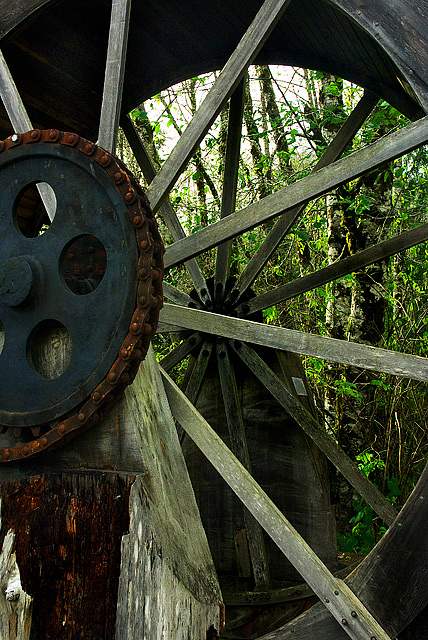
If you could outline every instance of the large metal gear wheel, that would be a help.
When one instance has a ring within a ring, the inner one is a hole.
[[[5,186],[0,198],[0,250],[3,258],[0,279],[0,315],[4,334],[0,363],[0,424],[4,430],[19,430],[22,442],[18,444],[14,440],[0,451],[0,460],[4,462],[25,458],[59,444],[100,419],[104,406],[111,403],[133,379],[155,331],[162,298],[162,244],[146,198],[128,171],[100,147],[74,134],[52,130],[33,130],[22,135],[14,135],[0,144],[0,179]],[[48,344],[52,334],[57,334],[57,340],[63,352],[60,366],[52,367],[52,349],[43,354],[44,335]],[[41,185],[42,196],[47,184],[54,192],[54,216],[51,225],[37,189]]]

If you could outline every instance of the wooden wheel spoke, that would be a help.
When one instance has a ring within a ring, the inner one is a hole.
[[[164,297],[178,304],[185,306],[189,306],[197,308],[200,308],[198,303],[192,298],[187,294],[176,288],[167,282],[163,282],[163,291]]]
[[[242,122],[245,93],[245,83],[242,81],[231,97],[230,105],[228,126],[222,197],[220,217],[221,219],[231,214],[235,209],[242,129]],[[222,298],[225,290],[226,283],[230,270],[231,242],[228,241],[218,246],[217,251],[214,284],[215,298]]]
[[[301,215],[309,202],[305,202],[294,209],[287,218],[281,217],[276,223],[266,238],[257,250],[240,276],[234,288],[229,295],[236,302],[248,288],[263,269],[272,254],[286,235],[297,218]],[[316,171],[330,164],[338,159],[353,139],[360,128],[378,102],[378,98],[369,92],[365,92],[363,96],[335,137],[326,149],[312,170]]]
[[[156,175],[156,170],[148,153],[132,121],[128,115],[121,119],[121,126],[138,164],[139,165],[148,184],[152,182]],[[162,204],[160,208],[161,215],[175,242],[186,237],[186,235],[178,218],[169,200],[167,198]],[[201,300],[205,302],[211,299],[205,278],[196,260],[192,259],[185,262],[184,265],[190,276],[197,292]]]
[[[121,107],[129,26],[131,5],[131,0],[112,0],[112,6],[104,85],[99,128],[98,144],[111,153],[115,153]]]
[[[323,427],[289,391],[279,378],[253,349],[244,343],[240,343],[239,349],[231,345],[234,350],[252,372],[256,376],[301,428],[336,467],[382,519],[389,525],[393,522],[397,514],[393,507],[367,477],[362,474],[356,465],[327,433]]]
[[[428,381],[428,360],[422,357],[321,336],[238,318],[223,316],[208,312],[166,304],[161,313],[161,321],[238,340],[309,356],[380,372],[417,380]]]
[[[350,273],[355,272],[376,262],[387,258],[393,255],[418,244],[428,239],[428,222],[417,227],[344,259],[332,264],[313,273],[294,280],[265,293],[255,297],[244,304],[238,306],[235,311],[239,314],[243,312],[247,315],[287,300],[298,295],[324,285]]]
[[[282,214],[286,215],[288,220],[292,220],[294,208],[326,193],[351,180],[425,144],[428,142],[428,115],[396,132],[389,134],[376,142],[341,159],[265,198],[183,239],[168,248],[164,257],[166,266],[170,267],[197,255],[221,243]]]
[[[241,408],[238,395],[238,390],[233,365],[229,357],[226,343],[217,344],[216,349],[220,381],[232,451],[247,471],[251,474],[251,466]],[[244,507],[244,520],[255,584],[257,589],[267,588],[270,583],[268,564],[262,529],[258,523]]]
[[[152,209],[156,211],[175,183],[178,177],[219,113],[223,105],[231,95],[243,77],[247,69],[259,51],[277,23],[288,4],[291,0],[265,0],[265,1],[235,50],[230,57],[210,91],[189,125],[183,133],[179,141],[153,182],[149,187],[148,194]]]
[[[165,371],[169,371],[171,369],[175,366],[190,354],[193,349],[199,345],[203,338],[198,332],[195,332],[180,344],[176,347],[166,356],[160,361],[160,365],[164,368]]]
[[[192,370],[186,385],[185,392],[186,396],[192,404],[196,403],[207,369],[212,352],[213,346],[213,341],[206,340],[202,345],[198,356]]]
[[[363,604],[343,581],[334,577],[296,530],[209,425],[165,372],[161,371],[165,388],[171,409],[183,428],[263,528],[319,597],[321,601],[352,640],[375,637],[379,640],[390,640],[390,637],[367,610]],[[341,623],[344,619],[348,620],[346,627]],[[357,612],[355,617],[349,615],[351,611]]]
[[[1,98],[14,131],[18,133],[22,133],[32,129],[32,124],[17,88],[2,52],[0,50],[0,84]],[[55,215],[56,207],[55,197],[49,188],[45,183],[38,183],[37,188],[49,218],[52,221]]]

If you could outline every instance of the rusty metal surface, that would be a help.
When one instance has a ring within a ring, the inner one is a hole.
[[[128,226],[135,238],[137,263],[134,267],[135,278],[132,309],[126,320],[126,328],[101,380],[96,380],[82,403],[82,398],[64,413],[39,423],[29,411],[26,417],[23,412],[21,418],[28,418],[17,425],[15,418],[2,421],[5,427],[17,426],[24,432],[39,436],[34,439],[14,446],[9,446],[0,450],[0,463],[23,459],[57,446],[101,420],[105,408],[119,397],[126,386],[132,382],[149,346],[151,337],[155,331],[162,302],[163,246],[145,194],[123,165],[119,161],[99,147],[73,133],[64,133],[54,129],[44,131],[34,130],[21,135],[15,135],[0,143],[0,163],[5,156],[13,164],[15,148],[21,149],[26,146],[57,150],[57,156],[67,156],[67,149],[72,148],[75,157],[77,152],[89,162],[94,173],[101,167],[104,175],[114,188],[115,197],[124,203]],[[97,246],[88,234],[86,245],[78,241],[71,246],[67,240],[64,246],[65,254],[59,269],[64,288],[69,288],[73,295],[80,292],[74,288],[85,287],[84,294],[92,291],[104,276],[102,272],[105,261],[102,246]],[[18,263],[10,255],[7,264],[2,266],[3,282],[6,276],[11,280],[10,271],[19,275],[20,286],[11,301],[7,285],[3,287],[3,294],[0,298],[0,320],[4,326],[8,324],[2,319],[12,310],[19,322],[19,315],[25,316],[32,304],[32,260],[25,256],[17,256]],[[116,286],[125,288],[130,284],[124,280],[120,259],[117,263],[117,272],[106,274]],[[13,358],[13,350],[7,349],[6,342],[0,357],[0,368],[9,356]],[[108,299],[105,308],[93,310],[93,315],[99,319],[101,311],[108,325]],[[83,254],[88,252],[93,255],[91,265],[84,263]],[[9,415],[7,406],[0,406],[0,417]],[[97,327],[93,327],[93,339],[97,341]],[[67,381],[67,370],[59,379]],[[8,366],[10,371],[15,363],[9,361]],[[6,402],[7,394],[3,394],[2,404]],[[78,239],[81,232],[77,229],[75,235]],[[80,297],[90,300],[91,296],[84,295]],[[90,326],[91,320],[90,313],[87,321]],[[98,363],[94,362],[92,367],[97,368]]]

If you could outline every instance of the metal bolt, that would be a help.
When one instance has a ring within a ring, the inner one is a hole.
[[[130,191],[126,193],[125,197],[125,201],[128,202],[132,202],[134,196],[133,192]]]
[[[7,460],[10,458],[10,453],[8,449],[5,449],[3,452],[3,457],[6,461]]]
[[[96,403],[100,402],[102,398],[102,394],[99,392],[95,391],[92,395],[92,399],[94,403]]]
[[[325,601],[327,604],[330,603],[330,599],[329,598],[325,598]]]
[[[78,417],[79,422],[84,422],[86,418],[85,414],[84,412],[80,412],[77,417]]]
[[[51,140],[55,140],[58,136],[58,131],[56,130],[51,130],[49,136],[49,137]]]
[[[354,618],[358,617],[357,616],[357,612],[355,611],[351,611],[351,616]]]
[[[41,446],[45,447],[48,443],[48,441],[46,437],[42,437],[40,440],[40,442]]]
[[[61,423],[58,427],[58,431],[60,434],[64,434],[66,430],[66,427],[64,423]]]
[[[115,175],[115,179],[118,183],[122,178],[122,173],[118,172]]]
[[[38,137],[38,131],[34,130],[30,133],[32,139],[37,139]]]
[[[26,446],[25,445],[22,449],[22,454],[23,456],[27,456],[28,455],[30,451],[28,447]]]
[[[109,156],[105,155],[101,158],[100,162],[103,166],[107,166],[110,162],[110,160]]]
[[[343,618],[345,619],[342,619],[342,623],[344,626],[348,625],[348,623],[347,619]]]
[[[142,221],[142,220],[141,216],[138,215],[133,218],[133,222],[134,226],[138,226],[141,225]]]
[[[146,240],[142,240],[140,244],[140,248],[144,251],[149,247],[149,242]]]
[[[374,24],[376,27],[379,26],[379,22],[376,21]]]
[[[12,142],[18,142],[19,138],[19,136],[15,134],[11,137]]]
[[[108,375],[108,381],[112,384],[114,384],[117,380],[117,373],[115,372],[110,372]]]
[[[337,597],[339,595],[339,591],[337,590],[335,590],[334,593]]]

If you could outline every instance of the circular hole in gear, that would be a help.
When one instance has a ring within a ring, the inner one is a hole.
[[[5,333],[3,325],[1,321],[0,319],[0,356],[3,350],[5,339]]]
[[[101,241],[93,235],[86,234],[73,239],[63,250],[60,257],[59,270],[62,281],[66,288],[76,295],[87,295],[93,291],[98,287],[104,276],[107,265],[107,257],[105,248]]]
[[[48,183],[42,182],[33,182],[26,186],[19,194],[15,202],[14,212],[16,224],[18,228],[25,237],[33,238],[38,236],[45,232],[49,227],[55,215],[57,207],[57,201],[55,193],[53,189]]]
[[[33,369],[38,375],[47,380],[53,380],[59,378],[66,370],[70,364],[72,353],[72,342],[71,337],[67,329],[58,321],[49,319],[44,321],[36,326],[30,334],[27,344],[27,357],[30,364]]]

